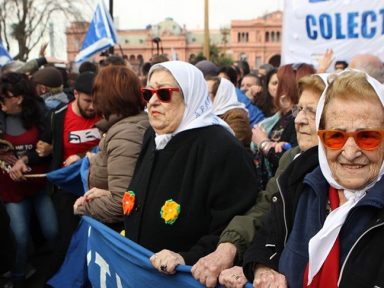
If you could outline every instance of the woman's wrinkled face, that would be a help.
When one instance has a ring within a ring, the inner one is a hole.
[[[305,151],[312,147],[316,146],[318,143],[318,139],[315,118],[316,114],[316,110],[320,95],[311,90],[304,90],[301,95],[297,106],[300,108],[300,111],[295,118],[295,126],[297,137],[298,143],[300,147],[301,151]]]
[[[348,189],[356,190],[364,187],[375,179],[378,175],[383,161],[384,151],[384,146],[383,141],[377,149],[369,151],[360,149],[353,137],[349,137],[345,144],[341,149],[335,150],[325,148],[326,155],[329,166],[335,180],[341,185]],[[365,129],[383,129],[384,114],[382,105],[366,101],[348,101],[340,99],[333,99],[328,103],[328,107],[325,114],[325,130],[339,130],[348,132],[352,132]]]
[[[278,83],[277,73],[276,73],[272,75],[268,84],[268,90],[270,95],[275,99],[277,91]]]
[[[166,103],[160,101],[155,92],[147,104],[149,120],[151,125],[157,134],[166,134],[174,132],[179,126],[183,118],[185,107],[184,100],[181,93],[181,88],[180,92],[174,91],[172,93],[170,102]],[[164,88],[178,87],[177,83],[169,71],[159,70],[153,72],[146,86],[153,89]]]

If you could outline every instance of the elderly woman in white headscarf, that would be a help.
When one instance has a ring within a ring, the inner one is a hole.
[[[142,95],[147,104],[150,127],[144,135],[143,145],[130,186],[123,198],[123,208],[125,216],[125,236],[156,253],[150,259],[154,267],[165,274],[173,274],[177,265],[182,264],[192,265],[201,257],[213,251],[217,244],[220,233],[233,216],[246,211],[253,203],[258,192],[253,164],[251,159],[246,151],[233,135],[229,126],[212,112],[212,103],[209,99],[207,85],[201,72],[194,66],[188,63],[179,61],[170,61],[154,65],[149,72],[147,87],[142,89]]]
[[[384,282],[384,193],[383,167],[384,151],[384,86],[363,72],[353,71],[346,71],[328,78],[331,83],[320,98],[316,115],[319,139],[319,167],[309,173],[303,168],[308,161],[305,152],[295,160],[295,167],[290,167],[278,180],[280,191],[273,202],[270,216],[266,221],[263,231],[256,235],[252,245],[245,254],[243,270],[248,279],[256,287],[382,287]]]
[[[249,125],[249,121],[248,112],[244,104],[238,101],[235,86],[227,79],[214,76],[209,76],[205,78],[207,82],[209,95],[213,103],[213,113],[219,117],[227,123],[233,131],[236,137],[245,147],[249,148],[252,137],[252,131]]]

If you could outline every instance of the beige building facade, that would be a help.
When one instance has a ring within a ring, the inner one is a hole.
[[[225,28],[218,30],[210,30],[210,43],[215,45],[219,51],[231,57],[233,61],[243,59],[247,60],[251,68],[256,69],[262,64],[267,63],[277,66],[280,64],[282,20],[283,15],[281,11],[276,11],[255,19],[249,20],[232,20],[229,28]],[[188,30],[177,23],[171,18],[166,18],[165,20],[155,25],[149,25],[144,29],[117,30],[119,43],[115,47],[115,54],[125,55],[134,67],[150,60],[151,56],[159,53],[167,55],[169,59],[177,59],[187,61],[203,51],[204,35],[204,30]],[[73,62],[81,47],[83,39],[87,31],[88,23],[82,22],[74,22],[66,29],[67,47],[67,58],[70,63]]]

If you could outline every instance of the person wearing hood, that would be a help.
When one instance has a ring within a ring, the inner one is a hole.
[[[229,126],[213,113],[211,100],[209,98],[207,85],[201,71],[190,63],[179,61],[169,61],[153,65],[149,73],[147,87],[142,89],[142,95],[147,104],[147,108],[150,125],[144,136],[142,149],[128,191],[123,197],[123,208],[125,216],[125,236],[155,253],[150,258],[152,265],[161,272],[167,274],[174,274],[176,266],[184,264],[193,265],[197,260],[215,249],[220,233],[235,214],[247,212],[257,195],[256,176],[251,157],[235,137]]]
[[[213,104],[213,112],[228,124],[235,134],[236,138],[248,149],[251,142],[252,134],[251,128],[249,126],[249,122],[248,111],[243,103],[241,103],[237,100],[236,91],[234,86],[228,79],[212,76],[210,77],[205,77],[208,85],[208,92]]]
[[[363,72],[349,70],[328,77],[329,86],[320,98],[316,114],[316,125],[319,137],[318,156],[319,166],[308,173],[306,168],[313,158],[309,150],[300,155],[278,179],[279,192],[275,194],[270,213],[267,217],[261,231],[256,234],[252,244],[245,254],[243,266],[244,273],[254,287],[379,287],[384,284],[383,268],[384,249],[382,242],[384,235],[384,198],[383,194],[384,182],[382,178],[384,171],[384,119],[384,87],[379,82]]]

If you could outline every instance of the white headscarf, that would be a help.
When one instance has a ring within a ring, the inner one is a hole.
[[[182,61],[166,61],[168,62],[159,63],[151,67],[148,76],[149,80],[154,70],[160,66],[166,68],[176,80],[183,93],[185,108],[183,118],[178,128],[172,133],[160,135],[156,134],[155,141],[157,150],[163,149],[174,136],[179,133],[186,130],[208,126],[215,125],[220,125],[224,127],[233,134],[233,132],[230,127],[222,120],[213,113],[212,107],[212,103],[209,97],[207,84],[201,71],[193,65]]]
[[[364,196],[367,190],[373,186],[379,181],[384,173],[384,162],[382,165],[376,180],[359,190],[353,190],[347,189],[336,182],[329,167],[325,152],[325,148],[319,138],[319,144],[318,148],[319,156],[319,161],[321,170],[328,183],[334,188],[344,190],[344,194],[347,200],[347,202],[331,212],[327,217],[322,229],[313,237],[311,239],[309,243],[309,263],[308,284],[310,284],[314,276],[318,273],[334,244],[342,226],[349,212]],[[373,78],[366,74],[366,79],[373,88],[378,96],[383,106],[384,106],[384,85]],[[325,97],[328,87],[327,87],[322,94],[319,101],[316,113],[316,127],[319,128],[321,117],[324,109]],[[346,70],[338,74],[348,73],[352,70]]]
[[[248,112],[248,110],[246,109],[244,104],[238,101],[235,86],[228,80],[224,78],[220,78],[220,83],[213,102],[213,112],[217,115],[221,115],[230,110],[235,108],[239,108],[243,109]]]

